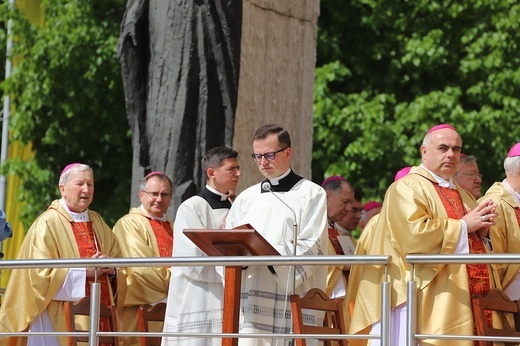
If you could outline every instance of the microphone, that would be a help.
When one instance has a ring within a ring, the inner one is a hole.
[[[268,182],[263,182],[261,186],[263,190],[265,190],[269,192],[274,196],[284,205],[292,212],[294,218],[293,227],[293,255],[296,256],[297,246],[298,227],[297,223],[297,219],[295,211],[275,193],[271,188],[271,184]],[[293,285],[292,294],[295,294],[296,278],[296,272],[293,265]]]

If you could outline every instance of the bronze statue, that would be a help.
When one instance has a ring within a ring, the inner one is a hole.
[[[242,15],[242,0],[129,0],[122,23],[118,51],[121,62],[127,112],[132,134],[133,152],[132,191],[136,192],[139,180],[150,171],[162,171],[172,177],[175,194],[173,211],[184,200],[203,187],[204,179],[200,167],[200,158],[211,148],[223,145],[232,147],[235,112],[237,103]]]

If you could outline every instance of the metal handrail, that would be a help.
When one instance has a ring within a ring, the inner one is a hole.
[[[511,254],[452,254],[448,255],[432,254],[415,254],[406,256],[406,262],[411,264],[410,275],[410,279],[407,283],[407,302],[408,306],[407,317],[407,346],[414,346],[416,339],[460,340],[490,341],[497,342],[515,342],[520,343],[520,337],[477,336],[457,335],[442,335],[420,334],[416,333],[416,326],[417,286],[415,280],[415,266],[425,264],[506,264],[520,264],[520,254]]]
[[[108,267],[147,267],[174,266],[178,267],[189,266],[234,266],[257,265],[333,265],[337,264],[352,265],[384,265],[389,263],[391,257],[384,255],[380,256],[364,255],[334,255],[332,256],[225,256],[185,257],[159,257],[137,258],[106,258],[84,259],[32,259],[4,260],[0,261],[0,269],[13,269],[51,267],[58,268],[85,268]]]
[[[222,266],[271,265],[333,265],[337,264],[348,265],[385,265],[385,274],[386,280],[382,284],[381,304],[382,308],[381,318],[382,329],[380,335],[344,334],[351,339],[380,339],[382,345],[389,345],[389,332],[388,327],[390,311],[390,289],[388,279],[388,265],[391,260],[390,256],[338,256],[333,256],[250,256],[214,257],[170,257],[136,258],[71,259],[45,260],[40,259],[22,260],[6,260],[0,261],[0,269],[23,269],[48,267],[61,268],[89,268],[113,266],[118,267],[125,267],[138,266],[145,267],[168,266],[180,267],[189,266]],[[411,265],[410,278],[415,278],[415,266],[423,264],[464,264],[471,263],[494,264],[520,264],[520,255],[510,254],[426,255],[415,254],[406,256],[406,261]],[[415,316],[413,313],[406,317],[409,330],[407,344],[413,346],[416,339],[463,340],[479,340],[501,342],[520,342],[520,338],[508,337],[496,337],[457,335],[441,335],[419,334],[415,331]],[[181,337],[185,336],[198,337],[216,337],[265,338],[265,334],[196,333],[114,332],[97,332],[92,340],[99,336],[135,336],[160,337],[168,336]],[[408,283],[407,301],[416,301],[416,288],[414,279],[410,279]],[[86,335],[87,332],[42,332],[33,334],[42,335]],[[317,334],[298,334],[298,337],[311,338],[332,339],[334,336]],[[294,338],[295,334],[268,334],[272,338],[290,339]],[[27,332],[0,333],[4,336],[18,336],[27,334]],[[94,297],[92,304],[97,304]]]
[[[385,276],[386,282],[383,282],[382,293],[382,299],[388,306],[382,305],[382,325],[388,326],[389,322],[386,318],[390,311],[389,302],[388,271],[387,267],[391,260],[391,256],[353,255],[335,255],[331,256],[238,256],[184,257],[120,258],[72,259],[34,259],[4,260],[0,261],[0,269],[25,269],[50,267],[55,268],[88,268],[111,267],[158,267],[162,266],[175,267],[198,266],[221,266],[294,265],[381,265],[385,266]],[[159,333],[151,332],[101,332],[91,327],[89,332],[44,332],[32,333],[36,335],[61,336],[65,335],[80,336],[89,335],[89,346],[95,346],[98,336],[115,336],[180,337],[188,336],[211,337],[265,338],[266,334],[249,333],[245,334],[227,333],[171,333],[163,332]],[[364,335],[358,334],[354,335],[346,334],[342,335],[298,334],[298,338],[314,338],[331,339],[342,336],[354,339],[382,339],[382,345],[388,346],[388,335],[385,336],[384,331],[388,332],[388,327],[382,329],[381,335]],[[270,338],[294,339],[296,334],[269,334]],[[0,336],[23,336],[29,332],[2,332]],[[92,296],[91,303],[91,312],[94,306],[99,306],[99,296]]]

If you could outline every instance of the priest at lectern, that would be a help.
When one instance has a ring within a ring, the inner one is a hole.
[[[177,212],[174,224],[174,256],[204,256],[204,254],[182,231],[187,228],[202,229],[219,229],[224,228],[226,217],[231,206],[229,195],[230,190],[235,191],[240,175],[240,167],[238,161],[238,153],[230,148],[222,147],[210,149],[203,158],[201,166],[206,176],[206,187],[197,195],[190,198],[181,204]],[[223,317],[223,288],[222,277],[217,274],[214,265],[204,267],[172,267],[171,276],[164,327],[164,332],[189,333],[221,333]],[[202,346],[216,346],[221,344],[221,338],[165,337],[162,345]]]
[[[278,125],[271,124],[260,127],[255,133],[253,140],[253,159],[266,180],[247,189],[238,195],[229,212],[226,223],[226,229],[249,223],[282,255],[294,255],[294,240],[296,232],[296,255],[323,255],[327,248],[327,231],[326,194],[320,186],[295,174],[290,167],[292,151],[289,133]],[[239,333],[290,333],[291,314],[288,296],[293,293],[293,277],[295,280],[295,293],[302,294],[314,286],[325,291],[327,270],[327,266],[296,266],[294,277],[290,266],[250,266],[243,270],[241,292]],[[289,339],[274,339],[267,334],[265,339],[239,338],[239,345],[288,345]],[[323,326],[322,316],[307,314],[304,319],[314,320],[317,325]],[[312,344],[315,340],[307,340],[308,344]]]

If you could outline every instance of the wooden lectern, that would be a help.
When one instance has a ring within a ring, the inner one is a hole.
[[[184,229],[183,233],[205,253],[209,256],[259,256],[280,255],[277,250],[250,225],[246,224],[232,229]],[[241,266],[226,266],[225,271],[224,303],[223,312],[223,322],[222,333],[238,333],[241,285]],[[238,338],[222,338],[222,346],[238,346]]]

